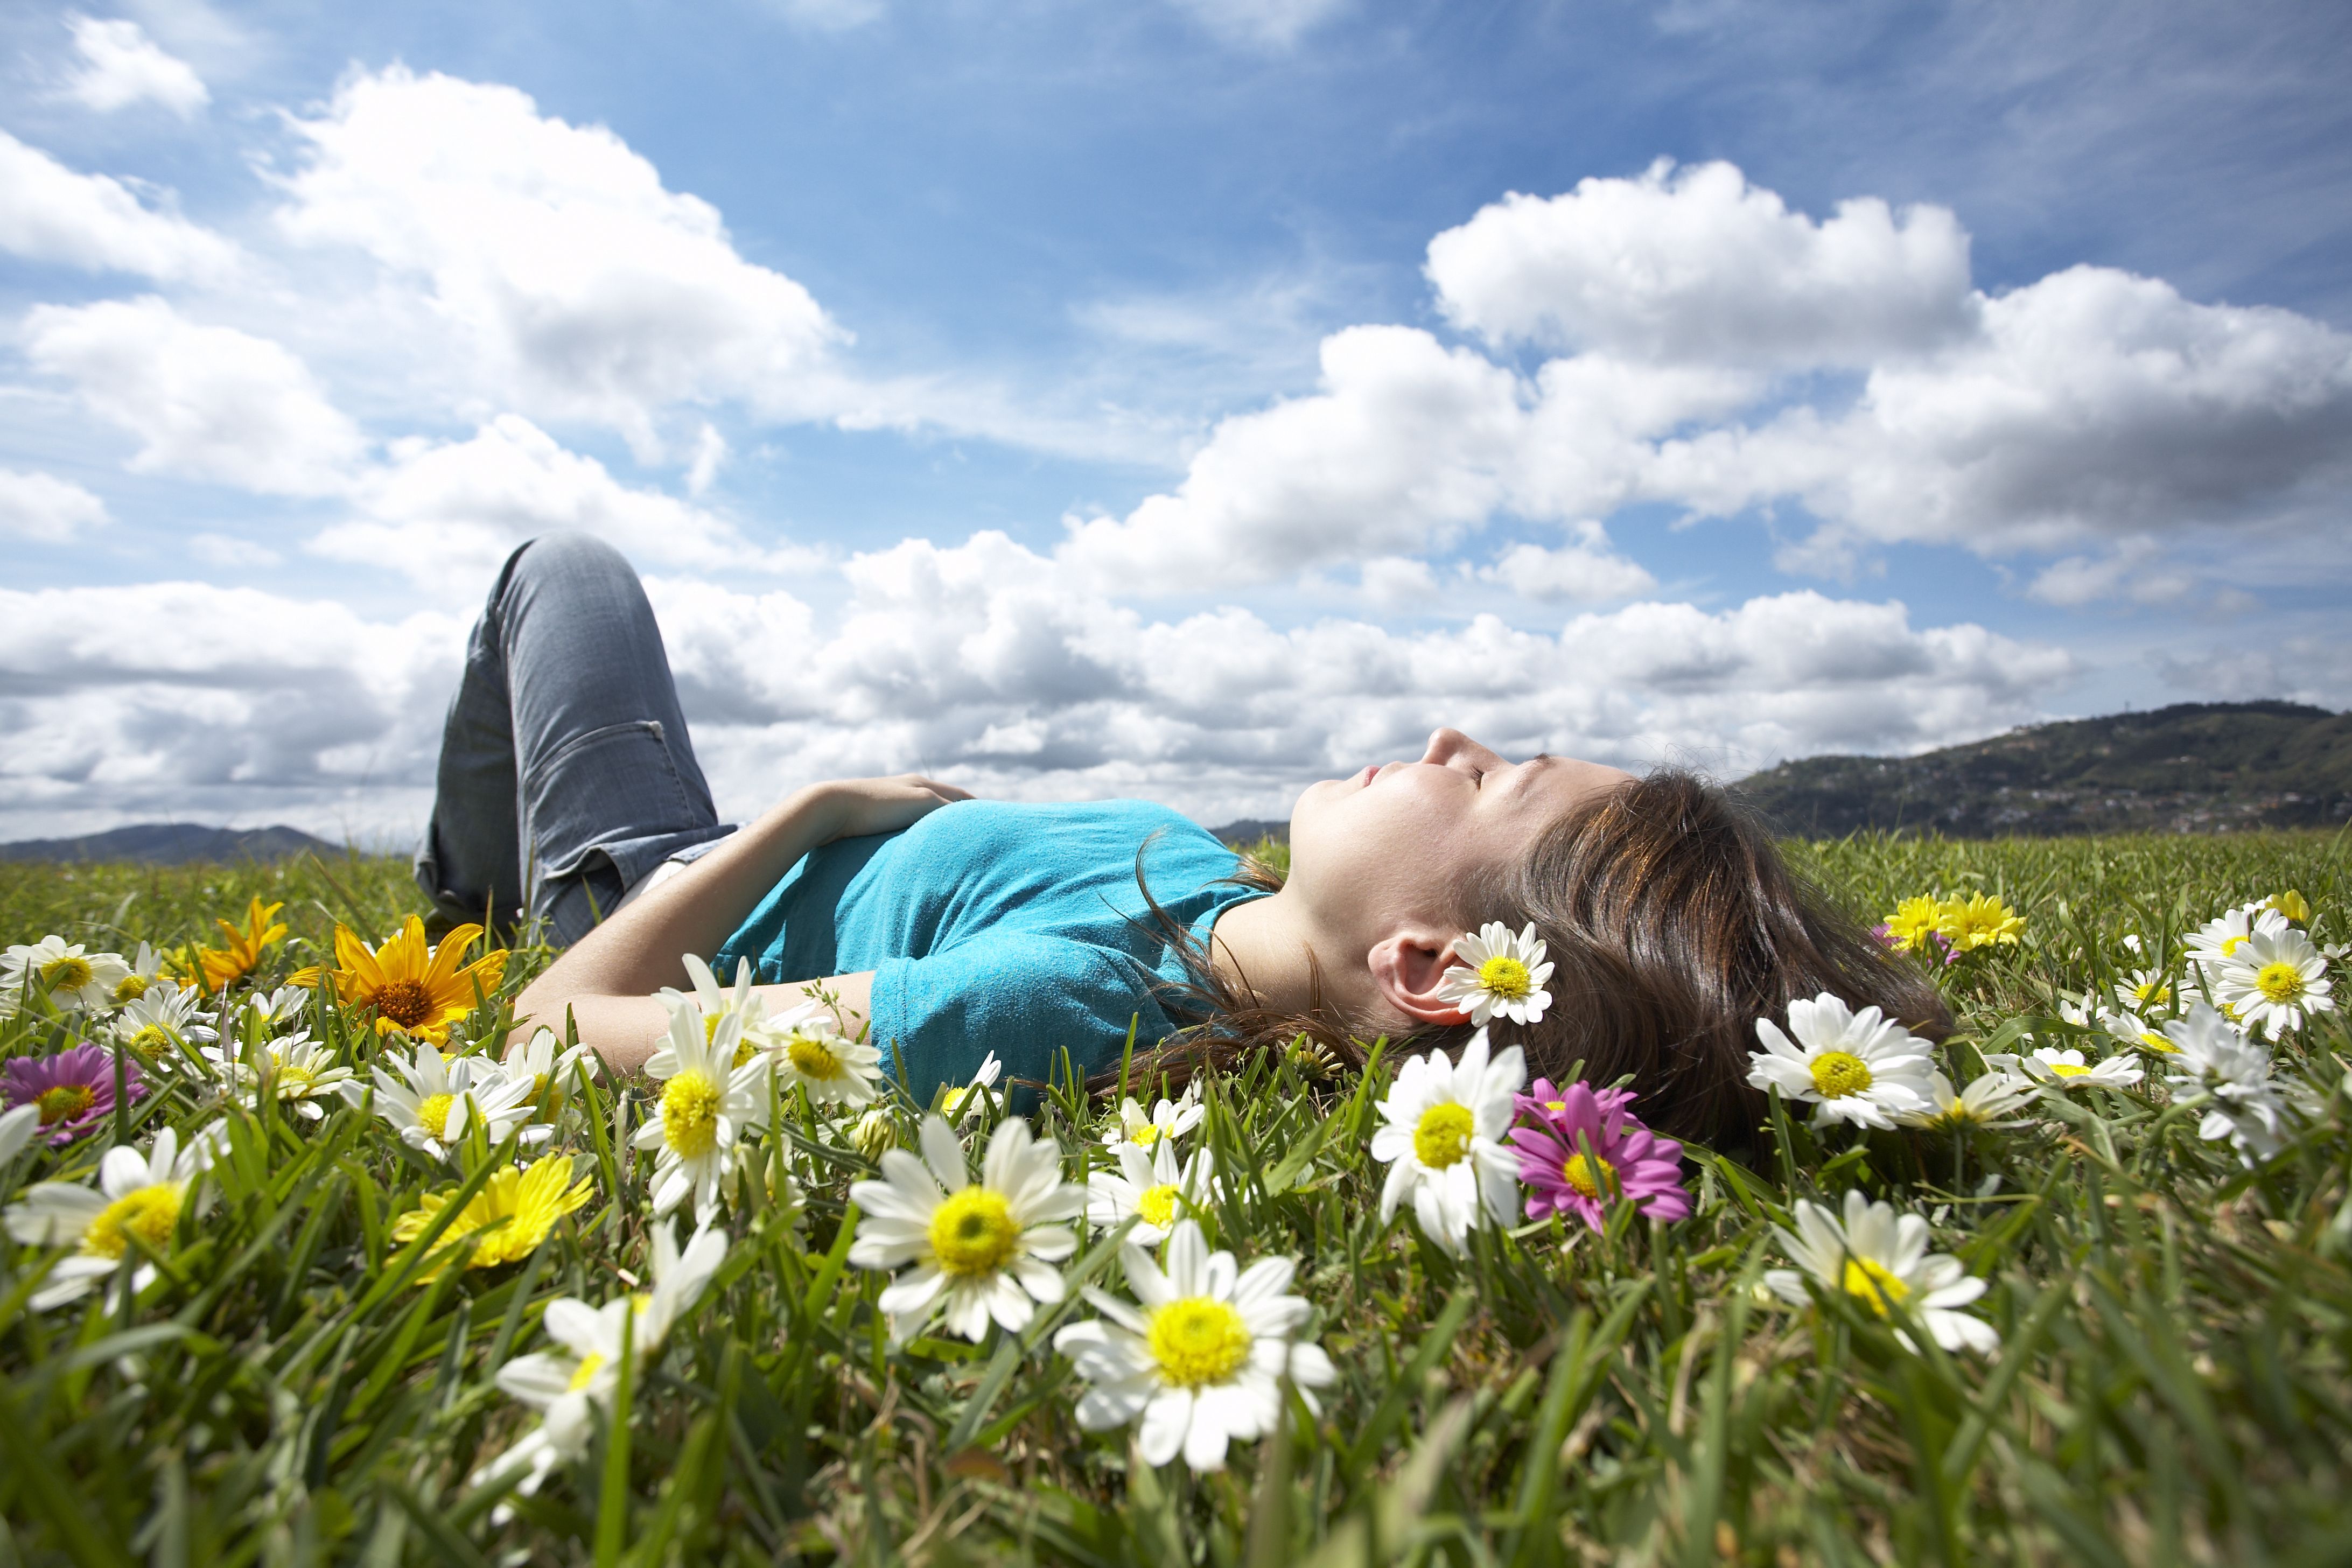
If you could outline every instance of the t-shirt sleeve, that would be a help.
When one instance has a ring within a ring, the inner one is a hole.
[[[1059,1052],[1066,1048],[1079,1077],[1116,1066],[1125,1047],[1128,1019],[1139,1014],[1138,1049],[1154,1046],[1168,1029],[1166,1016],[1150,993],[1155,976],[1129,955],[1065,937],[1024,932],[986,935],[924,958],[887,960],[877,969],[871,993],[872,1040],[882,1050],[886,1073],[903,1061],[907,1087],[919,1102],[927,1102],[939,1084],[965,1084],[991,1051],[1003,1062],[1006,1078],[1048,1082]]]

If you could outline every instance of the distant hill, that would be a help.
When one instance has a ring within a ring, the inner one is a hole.
[[[175,865],[194,862],[275,861],[305,851],[334,856],[343,851],[307,833],[284,826],[242,830],[187,824],[156,823],[136,825],[79,837],[22,840],[0,845],[0,861],[131,862]]]
[[[1227,844],[1246,847],[1269,837],[1279,843],[1287,843],[1289,826],[1287,820],[1240,819],[1211,830],[1215,837]]]
[[[1991,739],[1905,758],[1822,756],[1789,763],[1742,780],[1740,788],[1783,832],[1809,837],[1836,837],[1860,829],[1927,828],[1953,837],[2042,836],[2131,831],[2210,833],[2260,826],[2336,826],[2352,817],[2352,716],[2282,700],[2227,704],[2192,704],[2025,727]]]

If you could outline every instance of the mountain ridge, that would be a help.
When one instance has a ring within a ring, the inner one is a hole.
[[[0,862],[50,861],[68,863],[120,862],[177,865],[197,862],[274,861],[306,852],[329,856],[341,856],[341,848],[291,826],[278,825],[254,829],[236,829],[181,823],[138,823],[96,834],[0,843]]]

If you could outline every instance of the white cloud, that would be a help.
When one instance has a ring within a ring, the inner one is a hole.
[[[1171,0],[1181,9],[1188,13],[1214,36],[1227,44],[1255,50],[1277,53],[1291,48],[1307,32],[1343,9],[1347,0]]]
[[[396,570],[422,588],[462,601],[478,598],[506,555],[529,538],[556,529],[577,529],[594,534],[654,567],[732,573],[792,566],[804,558],[759,549],[719,517],[670,496],[624,485],[593,458],[573,452],[520,416],[506,415],[488,423],[466,441],[404,440],[393,444],[388,463],[362,476],[353,490],[355,515],[321,531],[309,547],[320,555]]]
[[[136,22],[69,14],[66,20],[83,61],[68,83],[68,93],[87,107],[100,112],[109,112],[151,100],[187,119],[209,102],[209,92],[194,70],[157,46]]]
[[[2308,703],[2340,711],[2352,710],[2352,647],[2338,637],[2290,637],[2271,647],[2217,647],[2175,655],[2158,654],[2153,659],[2165,684],[2203,699],[2236,701],[2274,698]]]
[[[665,190],[657,170],[609,130],[542,116],[522,91],[394,68],[348,78],[323,115],[293,122],[309,146],[305,163],[285,182],[284,231],[303,243],[357,247],[402,280],[420,280],[492,403],[618,428],[646,456],[659,449],[658,416],[670,404],[740,397],[770,417],[802,417],[838,401],[825,350],[845,336],[798,282],[739,256],[716,209],[695,196]]]
[[[1861,363],[1960,338],[1973,326],[1968,239],[1949,210],[1924,205],[1897,213],[1875,197],[1844,201],[1825,223],[1789,211],[1777,194],[1748,185],[1739,169],[1721,162],[1682,167],[1663,159],[1636,179],[1586,178],[1570,194],[1547,199],[1514,193],[1430,242],[1427,272],[1448,320],[1495,342],[1600,349],[1648,361],[1812,365]]]
[[[211,565],[232,571],[245,571],[267,568],[279,564],[283,558],[278,552],[257,542],[215,532],[207,531],[195,534],[187,541],[187,548],[195,558]]]
[[[342,489],[364,444],[355,426],[330,403],[305,364],[277,342],[231,328],[191,322],[158,297],[77,307],[37,306],[26,315],[23,334],[27,359],[38,371],[68,380],[92,412],[138,436],[144,445],[130,464],[136,470],[215,480],[266,493],[323,494]]]
[[[701,426],[687,477],[688,493],[698,498],[706,493],[714,482],[721,466],[730,455],[729,444],[714,426],[706,421]]]
[[[1650,592],[1657,585],[1651,573],[1612,551],[1604,531],[1598,522],[1586,521],[1576,530],[1574,542],[1553,550],[1529,543],[1517,544],[1475,573],[1476,579],[1505,587],[1525,597],[1539,601],[1601,601],[1629,598]]]
[[[0,534],[39,542],[63,542],[110,521],[103,500],[82,487],[47,474],[0,468]]]
[[[849,31],[878,20],[887,11],[884,0],[766,0],[767,4],[791,24],[812,31],[832,33]]]
[[[0,248],[35,261],[60,263],[90,269],[131,272],[161,279],[209,278],[226,273],[236,260],[235,247],[220,237],[173,214],[151,212],[120,182],[106,175],[76,174],[47,154],[0,131]]]

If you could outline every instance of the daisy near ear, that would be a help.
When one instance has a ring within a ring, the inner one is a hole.
[[[1498,1015],[1523,1025],[1538,1021],[1551,1001],[1545,984],[1555,967],[1546,960],[1547,943],[1536,938],[1532,921],[1515,936],[1502,921],[1491,921],[1475,933],[1465,933],[1454,945],[1463,963],[1447,969],[1441,979],[1440,999],[1455,1002],[1475,1024],[1483,1026]]]

